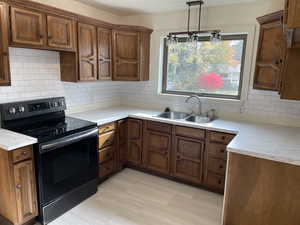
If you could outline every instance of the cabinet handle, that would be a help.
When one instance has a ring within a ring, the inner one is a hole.
[[[48,39],[53,39],[53,37],[52,36],[48,36]]]
[[[220,178],[218,181],[219,186],[220,185],[222,184],[222,180]]]
[[[41,38],[39,39],[43,39],[43,35],[38,36]]]
[[[223,165],[221,165],[220,164],[219,169],[223,169]]]
[[[2,55],[4,56],[8,56],[8,52],[3,52]]]
[[[222,140],[225,140],[226,138],[226,136],[222,136]]]
[[[21,153],[22,156],[26,156],[28,153],[24,151],[24,152]]]
[[[179,155],[177,155],[177,159],[180,160],[181,158],[181,156]]]
[[[22,187],[19,183],[17,186],[16,184],[16,188],[19,190],[23,188]]]

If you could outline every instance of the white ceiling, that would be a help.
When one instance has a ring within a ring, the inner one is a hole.
[[[165,12],[172,11],[181,10],[186,8],[186,0],[75,0],[87,4],[118,15],[125,16],[137,14],[141,14],[148,13],[146,14]],[[241,3],[253,2],[257,0],[204,0],[206,6],[211,6],[228,4]]]

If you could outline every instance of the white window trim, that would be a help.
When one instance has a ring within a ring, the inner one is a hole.
[[[223,31],[222,33],[226,35],[235,34],[247,34],[247,38],[245,59],[243,79],[241,94],[241,99],[232,99],[218,98],[199,96],[204,100],[210,103],[234,103],[242,105],[246,101],[248,94],[249,88],[255,67],[253,67],[254,48],[255,42],[256,33],[256,29],[255,25],[243,25],[239,26],[235,26],[217,27]],[[168,29],[166,30],[158,30],[153,33],[152,40],[152,46],[157,57],[152,57],[156,60],[151,65],[156,65],[154,73],[158,74],[158,76],[155,76],[155,82],[157,85],[157,95],[167,100],[184,99],[188,96],[181,95],[162,93],[163,71],[163,65],[164,43],[164,37],[172,30]],[[186,29],[182,28],[177,31],[183,31]],[[214,29],[208,27],[207,29]]]

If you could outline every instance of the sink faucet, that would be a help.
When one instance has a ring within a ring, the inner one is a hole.
[[[198,100],[198,113],[197,115],[201,116],[202,114],[202,102],[201,98],[197,95],[192,95],[188,97],[185,101],[187,104],[191,99],[195,99],[194,98]]]

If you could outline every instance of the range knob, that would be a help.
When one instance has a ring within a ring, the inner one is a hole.
[[[25,112],[25,107],[23,106],[19,106],[18,108],[18,112],[23,113]]]
[[[53,107],[55,107],[55,108],[59,106],[59,103],[57,102],[53,102]]]
[[[10,109],[9,107],[9,114],[13,115],[16,114],[17,111],[15,107],[11,107]]]

